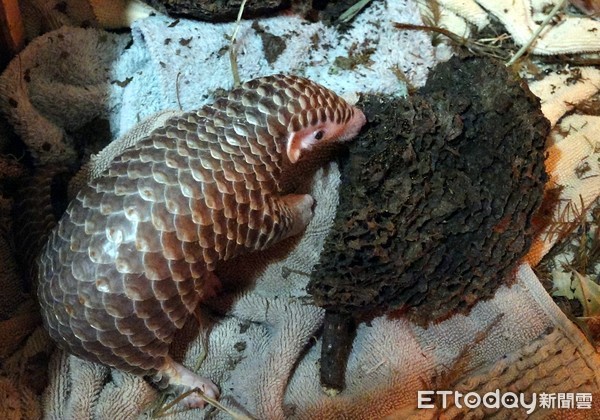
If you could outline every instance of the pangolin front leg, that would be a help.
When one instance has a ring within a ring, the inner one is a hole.
[[[281,239],[297,235],[307,227],[313,216],[313,210],[314,200],[312,196],[308,194],[290,194],[279,198],[280,211],[284,217],[286,217],[288,221],[285,226]]]
[[[298,234],[306,228],[313,216],[314,199],[308,194],[290,194],[274,198],[272,207],[275,211],[275,218],[282,220],[282,230],[279,236],[265,245],[267,248],[279,241]],[[181,385],[184,390],[200,389],[203,393],[214,399],[218,398],[219,392],[218,387],[209,379],[201,377],[178,363],[167,357],[161,371],[168,376],[170,385]],[[213,273],[209,273],[211,279],[202,281],[202,286],[199,291],[205,297],[209,297],[215,294],[219,281]],[[200,393],[192,393],[184,398],[180,403],[191,408],[204,408],[205,402]]]
[[[178,385],[181,386],[183,392],[199,389],[205,395],[216,400],[220,394],[218,388],[211,380],[200,376],[178,363],[167,357],[162,369],[162,373],[168,377],[170,385],[177,387]],[[180,403],[185,406],[191,408],[203,408],[206,403],[201,393],[193,392],[184,398]]]
[[[329,142],[343,142],[356,136],[366,121],[363,113],[323,87],[301,77],[275,75],[250,81],[209,105],[198,110],[173,117],[136,144],[114,157],[108,169],[81,190],[52,232],[39,258],[38,293],[44,325],[59,345],[77,356],[136,374],[164,379],[187,390],[197,387],[211,397],[218,397],[218,389],[210,380],[200,377],[172,360],[168,353],[170,344],[176,332],[196,309],[199,301],[217,289],[218,281],[213,273],[218,263],[244,253],[266,248],[280,240],[300,233],[311,220],[314,201],[310,195],[290,194],[295,179],[302,175],[289,170],[303,157],[305,151]],[[191,407],[203,406],[201,395],[190,395],[183,403]]]

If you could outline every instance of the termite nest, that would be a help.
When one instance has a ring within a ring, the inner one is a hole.
[[[478,301],[491,298],[499,287],[512,281],[512,271],[530,246],[534,232],[532,216],[541,203],[546,177],[544,166],[544,148],[550,125],[541,112],[539,101],[516,74],[494,59],[473,58],[455,58],[435,68],[419,93],[409,98],[369,96],[360,104],[369,121],[368,129],[349,145],[348,152],[340,158],[341,184],[339,204],[333,226],[325,242],[320,262],[313,272],[308,288],[316,304],[327,309],[328,319],[340,325],[396,310],[423,327],[458,313],[467,313]],[[347,325],[336,329],[347,331]]]

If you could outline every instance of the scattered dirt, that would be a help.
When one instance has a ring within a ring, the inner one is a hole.
[[[284,37],[278,36],[271,33],[261,25],[258,21],[254,21],[252,25],[252,29],[256,31],[261,38],[266,59],[269,64],[273,64],[286,48],[286,42]]]

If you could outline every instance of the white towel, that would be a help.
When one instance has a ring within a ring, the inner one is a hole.
[[[329,164],[306,185],[318,203],[314,219],[301,237],[286,242],[286,246],[243,258],[244,263],[219,270],[226,293],[209,303],[199,326],[192,319],[180,333],[172,351],[185,365],[218,382],[222,392],[221,402],[232,409],[262,419],[302,418],[408,418],[411,414],[432,419],[442,412],[451,417],[459,415],[457,406],[416,412],[417,390],[441,389],[484,392],[495,387],[516,392],[589,392],[600,397],[600,361],[593,348],[551,300],[527,264],[519,267],[516,285],[499,289],[494,299],[477,304],[468,316],[458,315],[426,330],[399,318],[379,317],[369,325],[360,325],[348,365],[345,391],[334,399],[323,395],[319,385],[320,328],[324,311],[311,305],[304,290],[308,274],[316,262],[336,209],[339,173],[335,164]],[[121,139],[91,161],[92,176],[117,150],[157,125],[166,114],[151,116],[159,111],[190,110],[210,101],[216,88],[228,89],[233,85],[226,48],[234,24],[213,24],[156,16],[134,23],[131,34],[117,35],[94,29],[63,28],[36,39],[0,76],[0,105],[38,162],[71,162],[76,151],[66,134],[99,116],[109,119],[113,137]],[[423,85],[428,69],[435,64],[433,48],[425,33],[394,30],[392,22],[421,23],[413,1],[374,1],[344,34],[318,23],[309,23],[291,15],[259,20],[260,29],[282,38],[286,47],[272,63],[265,58],[262,39],[251,21],[241,23],[236,46],[241,77],[245,80],[270,73],[289,72],[305,75],[341,94],[372,92],[403,95],[407,87],[396,77],[400,69],[414,85]],[[49,366],[50,380],[41,405],[46,418],[144,418],[159,394],[142,379],[81,360],[56,350]],[[29,385],[19,382],[12,370],[0,370],[0,390],[12,398],[0,399],[0,414],[9,413],[13,406],[30,415],[39,409]],[[39,330],[13,358],[23,363],[48,347]],[[335,64],[336,57],[355,57],[365,53],[361,63],[346,71]],[[197,418],[208,412],[195,410],[170,416],[179,419]],[[143,126],[135,125],[148,117],[152,119]],[[228,418],[220,412],[215,418]]]

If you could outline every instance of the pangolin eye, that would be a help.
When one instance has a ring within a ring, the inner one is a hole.
[[[324,131],[323,130],[319,130],[321,131],[316,132],[314,137],[316,140],[320,140],[322,139],[324,135]]]

